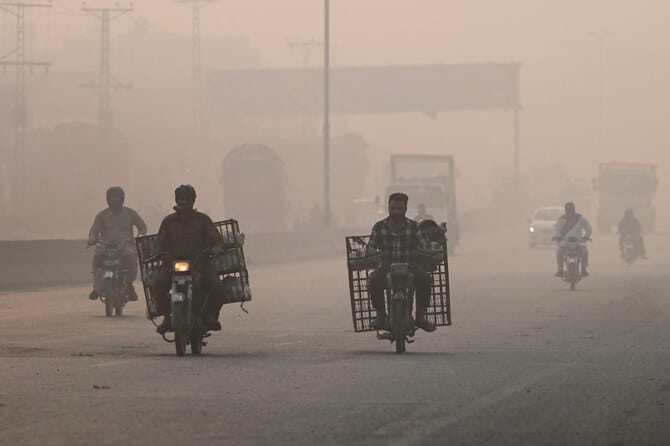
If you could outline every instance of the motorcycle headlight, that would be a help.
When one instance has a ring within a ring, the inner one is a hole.
[[[190,262],[180,261],[182,262],[175,262],[174,265],[174,272],[181,273],[185,273],[190,272],[190,268],[191,268]]]
[[[531,227],[530,225],[529,232],[534,233],[535,231],[535,229],[532,225]]]

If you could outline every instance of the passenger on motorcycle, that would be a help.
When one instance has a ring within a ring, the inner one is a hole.
[[[420,203],[417,207],[417,216],[413,219],[417,222],[420,222],[424,220],[434,220],[434,217],[427,213],[426,210],[426,206],[424,203]]]
[[[623,246],[625,238],[630,238],[636,246],[637,251],[640,255],[641,258],[646,259],[646,252],[644,243],[642,227],[640,222],[634,215],[634,211],[631,209],[626,209],[623,218],[618,225],[618,232],[620,236],[619,241],[619,248],[623,257]]]
[[[157,330],[161,334],[171,330],[171,302],[169,294],[172,284],[173,267],[172,260],[188,260],[195,262],[193,275],[194,281],[194,305],[201,305],[205,293],[207,298],[203,310],[203,321],[209,330],[220,330],[219,313],[224,301],[224,288],[219,278],[206,257],[199,254],[208,249],[214,254],[222,253],[223,239],[209,216],[194,209],[196,194],[195,189],[189,185],[181,185],[175,191],[175,212],[165,217],[161,224],[157,237],[156,252],[163,254],[163,266],[154,278],[150,291],[157,301],[157,311],[165,317]]]
[[[368,246],[369,250],[381,252],[382,265],[371,273],[369,280],[369,291],[372,302],[377,314],[375,322],[375,329],[380,330],[386,326],[385,290],[387,283],[387,277],[392,263],[408,263],[414,276],[414,281],[416,301],[416,315],[415,322],[416,326],[428,332],[434,331],[436,326],[425,317],[430,297],[431,277],[417,265],[417,253],[421,247],[421,241],[422,235],[418,228],[417,222],[406,217],[408,199],[407,195],[400,193],[394,193],[389,196],[389,217],[374,224]]]
[[[125,191],[120,187],[110,187],[106,193],[108,208],[98,213],[89,232],[88,242],[90,246],[103,242],[117,245],[122,251],[119,259],[121,268],[126,271],[126,279],[128,283],[128,301],[134,301],[138,300],[133,284],[138,274],[137,256],[134,249],[134,226],[138,231],[139,235],[145,235],[147,231],[147,226],[137,212],[123,205],[125,198]],[[97,272],[102,266],[104,254],[104,247],[96,247],[92,262],[94,273],[93,291],[89,295],[90,300],[97,300],[101,292],[102,286],[102,277]]]
[[[554,235],[553,240],[558,241],[558,247],[556,255],[556,259],[558,270],[555,275],[558,277],[563,277],[563,263],[565,252],[565,245],[569,237],[574,237],[580,240],[580,255],[582,259],[582,277],[588,276],[587,268],[588,266],[588,250],[584,241],[590,238],[592,233],[592,226],[586,218],[576,212],[575,204],[572,202],[565,203],[565,214],[558,219],[554,226]]]

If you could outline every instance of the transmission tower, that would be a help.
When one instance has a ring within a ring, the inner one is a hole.
[[[99,69],[98,80],[97,84],[88,85],[99,90],[98,101],[98,124],[100,128],[104,132],[111,130],[113,126],[113,115],[110,100],[111,90],[126,89],[130,89],[130,84],[123,84],[112,77],[110,67],[110,27],[111,21],[124,15],[132,11],[132,7],[124,8],[120,7],[108,8],[92,8],[84,5],[82,11],[101,20],[100,60]]]
[[[9,67],[14,67],[16,74],[15,93],[13,114],[14,145],[13,149],[12,190],[12,206],[15,216],[20,214],[19,209],[24,201],[25,187],[25,136],[27,124],[26,74],[28,70],[32,71],[36,67],[47,69],[51,63],[26,60],[25,12],[29,8],[48,8],[52,5],[48,3],[37,3],[17,1],[13,2],[0,2],[0,10],[15,16],[17,21],[16,30],[16,45],[14,49],[0,57],[0,65],[5,70]]]
[[[194,134],[198,135],[202,132],[204,121],[203,111],[201,49],[200,16],[200,9],[202,4],[207,3],[212,3],[219,0],[178,0],[176,3],[189,4],[192,11],[192,122]]]

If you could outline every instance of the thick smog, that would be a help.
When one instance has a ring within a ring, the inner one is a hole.
[[[669,233],[667,104],[670,100],[667,17],[670,7],[660,1],[553,4],[528,0],[451,2],[181,0],[166,2],[0,0],[0,381],[0,429],[7,444],[324,444],[397,445],[580,444],[653,445],[670,443]]]

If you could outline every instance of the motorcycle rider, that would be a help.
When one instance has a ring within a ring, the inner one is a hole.
[[[389,196],[389,216],[385,219],[379,221],[373,226],[368,249],[381,252],[382,258],[382,265],[370,274],[368,290],[377,315],[374,325],[375,330],[382,330],[386,325],[386,319],[385,292],[390,265],[394,263],[408,263],[414,276],[414,281],[416,301],[416,315],[415,322],[416,326],[428,332],[434,331],[436,326],[426,318],[426,313],[430,297],[431,277],[417,265],[417,253],[421,248],[422,235],[418,228],[417,222],[406,217],[408,196],[402,193],[394,193]]]
[[[554,235],[553,240],[558,241],[558,247],[556,255],[556,259],[558,270],[555,275],[558,277],[563,277],[563,263],[565,252],[565,244],[568,238],[575,237],[580,240],[584,240],[590,238],[592,233],[592,226],[586,218],[576,212],[575,204],[572,202],[565,203],[565,214],[558,219],[554,226]],[[588,250],[585,244],[580,243],[580,255],[582,259],[582,276],[585,277],[589,275],[587,271],[588,263]]]
[[[137,276],[138,271],[137,258],[134,247],[134,226],[138,231],[139,235],[145,235],[147,231],[147,225],[135,210],[123,206],[125,198],[125,192],[121,187],[115,186],[109,188],[106,192],[106,197],[108,208],[98,213],[89,232],[88,241],[89,246],[95,245],[99,242],[117,244],[120,249],[120,268],[126,271],[126,279],[128,283],[128,301],[137,301],[137,296],[133,284]],[[96,247],[92,262],[94,273],[93,291],[89,295],[89,299],[96,300],[100,296],[102,287],[102,278],[98,271],[102,265],[104,253],[104,247]]]
[[[646,252],[644,243],[642,227],[640,222],[634,215],[633,209],[626,209],[624,212],[624,216],[618,225],[618,232],[620,236],[619,241],[619,247],[622,257],[623,255],[623,243],[626,238],[631,238],[636,248],[642,259],[646,259]]]
[[[222,253],[223,238],[209,216],[194,209],[196,190],[191,185],[180,185],[175,191],[176,211],[163,219],[157,236],[156,253],[163,253],[163,266],[154,279],[151,285],[151,293],[156,299],[158,312],[165,317],[156,330],[161,334],[171,330],[171,303],[169,294],[172,284],[173,260],[202,260],[193,266],[194,300],[193,304],[197,306],[202,304],[195,299],[201,299],[206,291],[207,296],[202,315],[205,326],[210,330],[218,331],[222,328],[218,321],[219,313],[224,301],[224,288],[216,272],[206,259],[198,258],[199,254],[209,248],[214,255]]]

